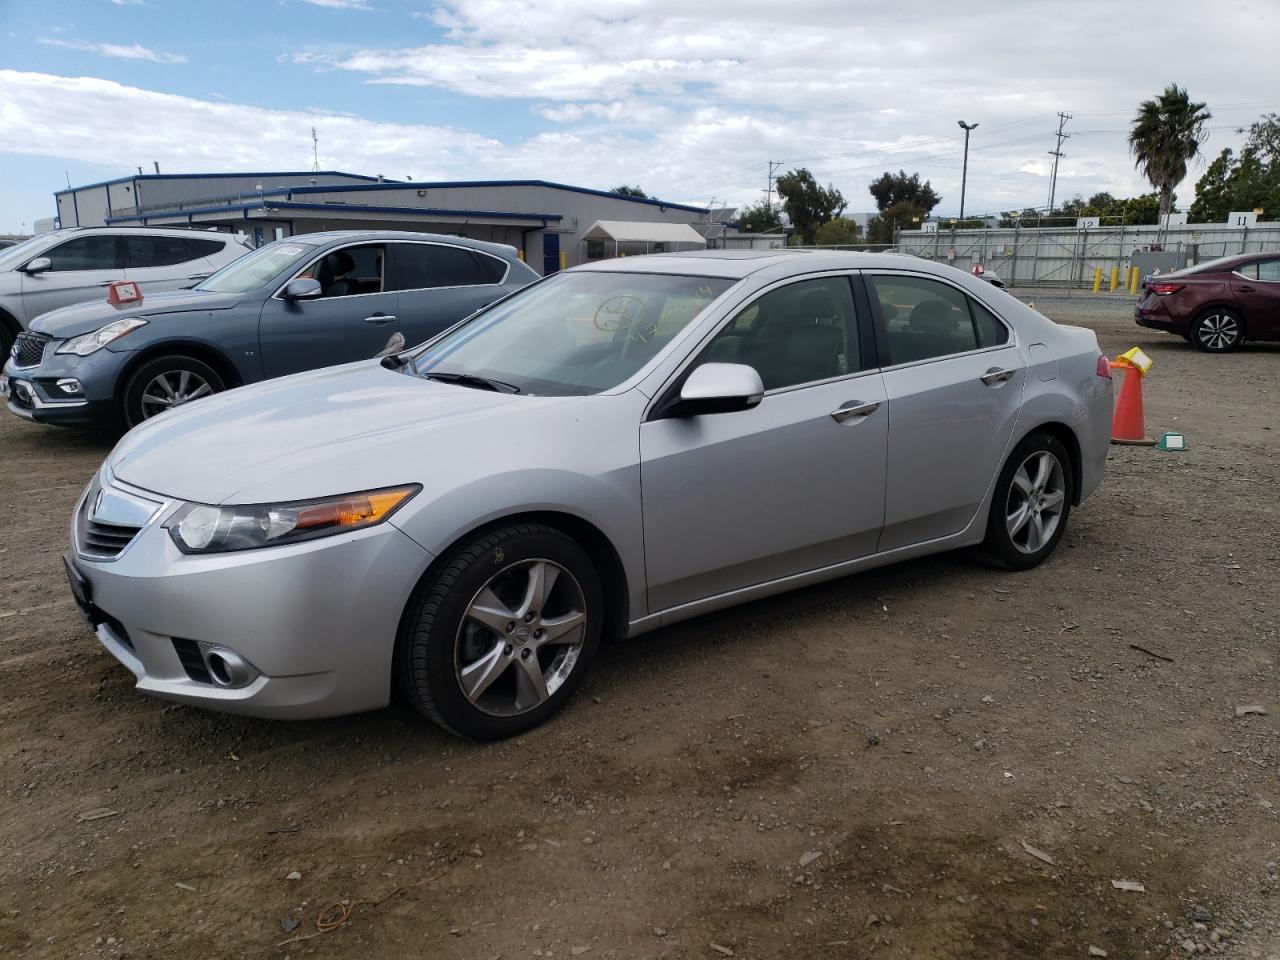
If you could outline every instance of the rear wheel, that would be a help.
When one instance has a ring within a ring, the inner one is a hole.
[[[158,414],[201,398],[222,391],[225,387],[224,381],[214,369],[202,361],[190,356],[172,355],[155,358],[144,363],[130,377],[124,389],[122,405],[126,426],[131,428]]]
[[[585,549],[560,531],[540,524],[514,524],[488,532],[455,552],[445,566],[417,592],[398,640],[395,669],[399,688],[420,712],[454,734],[478,740],[495,740],[518,734],[543,722],[563,706],[586,672],[598,646],[602,628],[604,600],[600,579]]]
[[[1070,511],[1073,493],[1070,456],[1062,442],[1050,433],[1034,433],[1019,443],[1001,473],[995,489],[983,548],[992,561],[1006,569],[1025,570],[1040,564],[1052,553],[1065,530]]]
[[[18,328],[16,322],[11,321],[7,314],[0,312],[0,367],[7,361],[15,340]]]
[[[1193,324],[1190,333],[1190,342],[1199,349],[1206,352],[1224,353],[1236,349],[1244,339],[1244,325],[1242,317],[1234,311],[1226,308],[1214,308],[1199,316]]]

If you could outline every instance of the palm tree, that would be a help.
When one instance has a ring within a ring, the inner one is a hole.
[[[1192,103],[1185,88],[1171,84],[1155,99],[1142,102],[1134,119],[1128,141],[1136,166],[1159,192],[1160,206],[1160,223],[1164,223],[1171,209],[1173,189],[1186,177],[1188,162],[1197,156],[1206,136],[1203,124],[1212,117],[1204,103]]]

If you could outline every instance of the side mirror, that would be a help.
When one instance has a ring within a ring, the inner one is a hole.
[[[52,265],[50,258],[41,256],[43,257],[37,257],[27,263],[23,270],[27,274],[32,275],[42,273],[51,269]]]
[[[316,299],[322,295],[322,288],[320,282],[311,278],[298,278],[289,282],[285,288],[283,295],[284,299],[292,301]]]
[[[671,411],[671,416],[690,416],[741,411],[757,406],[763,398],[764,388],[758,372],[750,365],[709,362],[696,367],[683,384],[678,402]]]

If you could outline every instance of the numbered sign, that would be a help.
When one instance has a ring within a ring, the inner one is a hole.
[[[141,301],[143,297],[141,290],[136,282],[126,281],[118,281],[108,285],[107,301],[113,305],[119,305]]]

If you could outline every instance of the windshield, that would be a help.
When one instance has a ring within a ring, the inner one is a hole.
[[[54,242],[73,231],[67,230],[46,233],[35,236],[13,246],[0,249],[0,270],[11,270],[24,262],[29,258],[41,252]]]
[[[719,278],[600,271],[563,273],[525,289],[429,346],[413,359],[419,376],[477,376],[518,388],[520,392],[543,395],[586,395],[613,388],[633,376],[709,304],[737,281]]]
[[[298,261],[314,252],[316,245],[295,240],[281,240],[266,245],[236,260],[214,273],[195,288],[200,291],[237,294],[246,293],[263,286]]]

